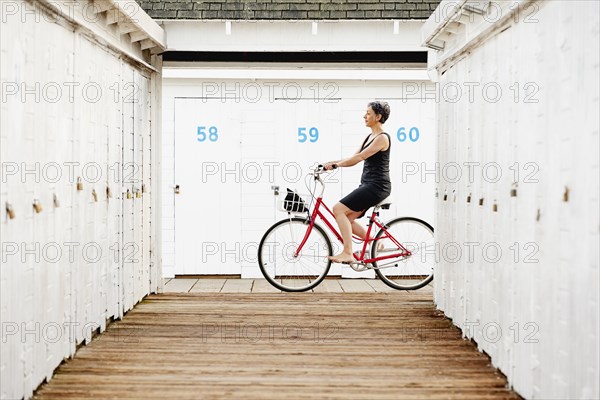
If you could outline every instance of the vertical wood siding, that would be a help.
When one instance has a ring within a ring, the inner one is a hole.
[[[158,253],[150,221],[154,218],[150,204],[158,201],[151,198],[154,166],[152,148],[160,124],[151,122],[161,105],[154,89],[160,85],[160,74],[126,62],[123,57],[76,30],[67,22],[55,17],[43,16],[36,2],[11,2],[20,9],[35,9],[35,14],[5,18],[2,22],[1,61],[3,90],[1,128],[2,183],[0,188],[2,259],[0,281],[2,340],[0,363],[1,398],[29,398],[40,383],[51,378],[54,370],[64,359],[73,356],[78,345],[90,343],[93,334],[103,332],[111,318],[120,318],[146,295],[160,291]],[[23,84],[30,92],[23,98],[21,92],[9,96],[4,90],[14,83]],[[13,207],[16,217],[10,220],[5,210],[7,202]],[[140,197],[127,198],[127,190],[140,190]],[[43,211],[36,213],[31,204],[38,199]],[[77,177],[82,179],[82,190],[77,190]],[[72,99],[67,84],[74,83]],[[6,173],[14,167],[19,171],[14,174]],[[62,89],[57,96],[52,87]]]
[[[518,392],[528,398],[599,398],[598,365],[599,344],[598,327],[599,159],[598,154],[599,64],[598,57],[599,7],[597,2],[552,2],[535,2],[518,22],[471,49],[440,76],[440,85],[477,83],[474,101],[469,101],[466,91],[457,103],[442,99],[439,106],[438,157],[441,166],[455,162],[462,167],[462,178],[457,183],[442,174],[438,189],[436,233],[441,248],[455,243],[463,252],[457,260],[442,251],[435,273],[435,302],[451,319],[491,357],[493,364],[501,369]],[[490,87],[488,99],[484,99],[481,88],[487,83],[500,87],[503,91],[498,101]],[[471,182],[467,176],[466,162],[478,163]],[[496,181],[493,163],[497,163],[502,174]],[[501,258],[495,256],[494,247],[502,250]],[[533,14],[527,24],[522,18]],[[468,242],[474,249],[471,259]]]

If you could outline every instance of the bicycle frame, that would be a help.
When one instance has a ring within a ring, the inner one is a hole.
[[[387,231],[385,225],[381,224],[376,217],[378,215],[377,206],[373,211],[369,220],[368,227],[365,240],[353,234],[353,238],[363,242],[363,247],[359,256],[354,254],[355,259],[359,262],[366,264],[392,258],[407,257],[412,253],[407,249]],[[321,218],[329,229],[335,236],[339,242],[343,243],[343,239],[341,235],[329,220],[326,215],[319,211],[322,205],[330,215],[335,218],[333,213],[323,201],[324,184],[317,173],[315,173],[315,180],[320,183],[322,187],[321,192],[317,198],[316,203],[310,216],[310,222],[304,237],[294,254],[295,258],[299,255],[313,228],[317,217]],[[368,243],[385,238],[390,239],[402,252],[379,257],[364,259],[367,249]],[[371,232],[374,224],[385,232],[379,239],[371,238]]]

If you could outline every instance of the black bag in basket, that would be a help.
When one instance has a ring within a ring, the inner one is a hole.
[[[305,203],[299,195],[295,192],[287,188],[287,194],[284,200],[284,208],[289,212],[307,212],[308,210]]]

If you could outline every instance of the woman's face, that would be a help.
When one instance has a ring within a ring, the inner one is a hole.
[[[375,113],[369,105],[364,116],[365,124],[367,127],[371,127],[377,124],[377,123],[380,118],[380,116]]]

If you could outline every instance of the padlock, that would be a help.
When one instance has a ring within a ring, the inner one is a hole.
[[[178,185],[176,185],[174,189],[174,193],[176,194],[180,194],[180,186]]]
[[[14,219],[15,217],[15,213],[13,208],[11,204],[7,202],[6,205],[6,211],[9,217],[9,219]]]
[[[563,200],[564,202],[568,202],[569,200],[569,193],[570,189],[566,186],[565,185],[565,190],[563,194]]]
[[[517,197],[517,183],[513,183],[510,193],[510,196],[513,197]]]
[[[469,195],[467,197],[467,203],[470,203],[471,201],[471,196],[472,196],[470,192]]]
[[[34,209],[36,213],[40,213],[42,211],[42,207],[41,204],[38,199],[34,199],[33,204]]]
[[[83,189],[83,184],[80,176],[79,178],[78,176],[77,181],[77,189],[78,191],[82,191]]]
[[[146,193],[146,188],[145,184],[142,184],[141,189],[142,193]]]
[[[480,198],[479,201],[479,206],[483,206],[484,202],[484,198]]]
[[[136,188],[135,190],[135,194],[136,198],[141,198],[141,192],[140,190]]]
[[[54,194],[53,197],[53,203],[55,208],[56,208],[60,207],[60,203],[58,199],[56,194]]]
[[[108,198],[112,198],[112,192],[109,186],[107,186],[106,191],[106,197]]]
[[[92,190],[92,195],[95,203],[96,201],[97,203],[98,199],[97,193],[95,189]]]
[[[497,203],[494,202],[493,206],[492,207],[493,212],[497,212],[498,211],[498,207]]]
[[[127,189],[126,196],[127,199],[131,199],[132,197],[131,193],[129,189]]]

